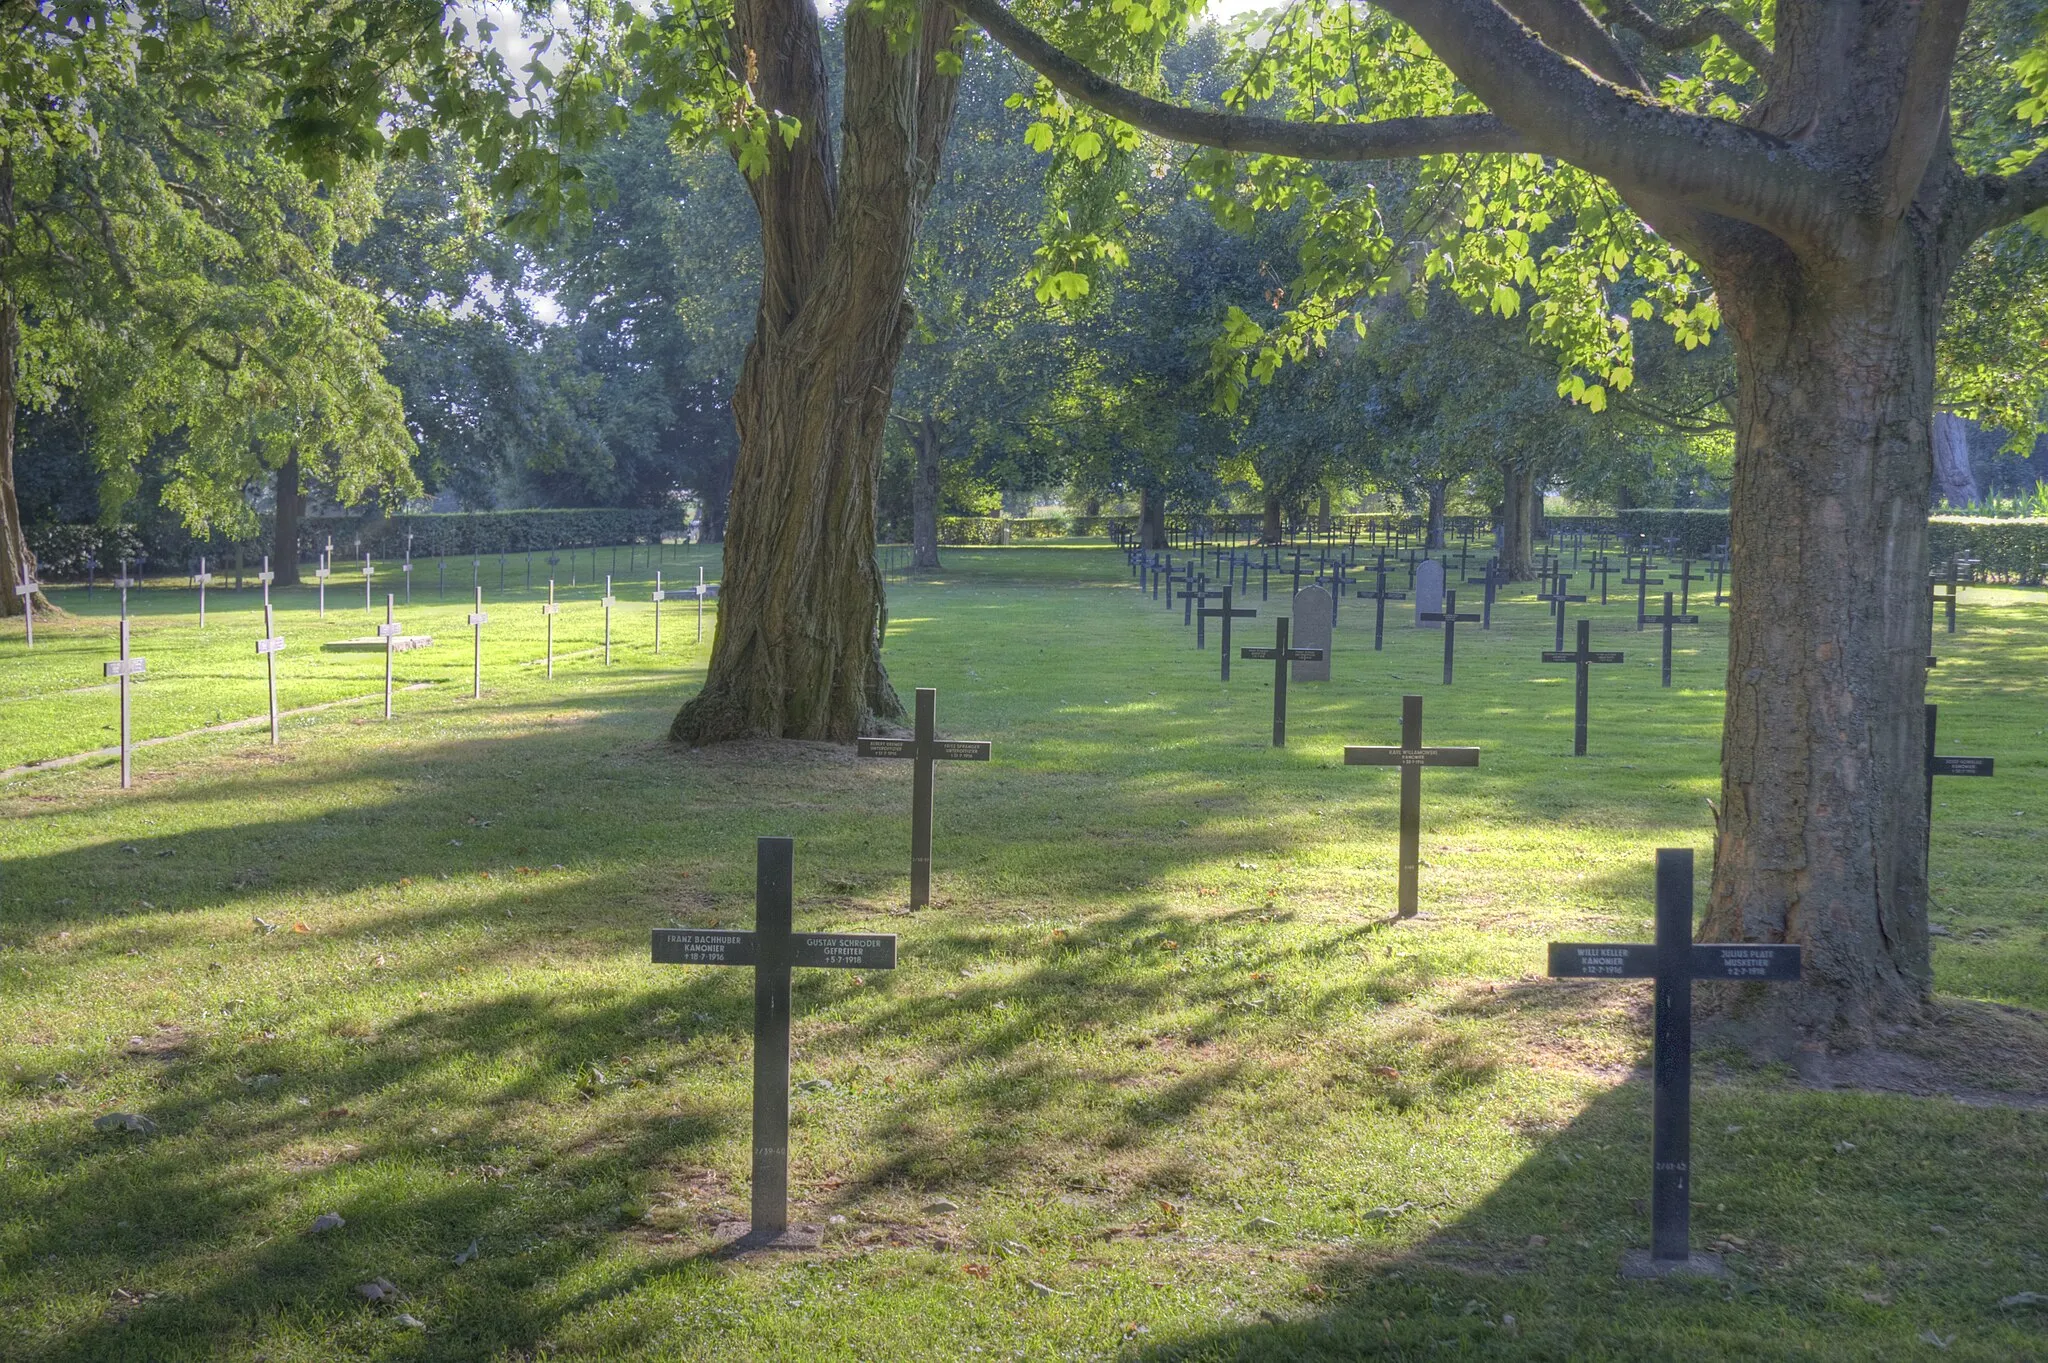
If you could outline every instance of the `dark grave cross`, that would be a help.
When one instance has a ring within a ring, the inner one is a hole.
[[[1381,651],[1383,643],[1386,602],[1390,600],[1407,600],[1407,592],[1389,591],[1387,587],[1387,569],[1383,549],[1374,568],[1375,590],[1369,593],[1361,590],[1354,594],[1361,599],[1372,599],[1375,603],[1375,617],[1374,650]]]
[[[1584,756],[1587,751],[1590,664],[1619,664],[1625,660],[1622,652],[1594,652],[1590,650],[1590,621],[1583,619],[1577,625],[1577,649],[1571,652],[1560,649],[1542,653],[1542,662],[1575,664],[1577,669],[1576,682],[1574,738],[1574,756]]]
[[[385,671],[384,694],[384,717],[387,721],[392,718],[392,699],[394,662],[403,628],[395,620],[395,594],[387,593],[387,620],[377,627],[377,632],[384,642]]]
[[[554,618],[558,613],[559,607],[555,600],[555,581],[551,578],[548,584],[548,601],[541,606],[541,611],[544,616],[546,629],[545,660],[545,676],[551,680],[553,671],[553,657],[552,646],[554,630]]]
[[[1232,620],[1238,618],[1256,618],[1257,609],[1235,607],[1233,603],[1234,589],[1227,579],[1222,591],[1220,605],[1216,607],[1202,607],[1200,616],[1220,619],[1221,681],[1228,683],[1230,675]],[[1201,639],[1198,634],[1198,648]]]
[[[279,742],[279,727],[277,697],[276,655],[285,648],[285,638],[275,633],[272,602],[268,599],[268,575],[266,567],[263,636],[256,641],[256,652],[265,658],[267,674],[268,706],[271,743],[275,747]]]
[[[1648,588],[1652,585],[1663,585],[1664,578],[1650,578],[1648,569],[1649,561],[1646,555],[1637,574],[1634,585],[1638,586],[1637,632],[1642,632],[1649,619],[1646,613]]]
[[[1322,661],[1323,650],[1316,648],[1289,648],[1289,617],[1277,617],[1276,622],[1276,644],[1271,648],[1245,647],[1239,655],[1246,660],[1272,660],[1275,664],[1273,738],[1273,746],[1285,747],[1286,704],[1289,663],[1296,661]]]
[[[1681,570],[1679,578],[1681,589],[1679,596],[1679,608],[1681,612],[1689,611],[1690,585],[1696,579],[1692,569],[1692,561],[1685,557],[1681,562]],[[1704,581],[1704,576],[1700,575],[1700,580]]]
[[[1688,1272],[1719,1275],[1719,1257],[1691,1252],[1689,1230],[1690,1204],[1691,997],[1694,980],[1741,982],[1796,982],[1801,976],[1801,948],[1795,944],[1700,944],[1693,941],[1693,850],[1658,849],[1656,865],[1656,939],[1654,943],[1549,943],[1548,974],[1554,978],[1654,979],[1652,1243],[1650,1252],[1630,1251],[1623,1256],[1623,1276],[1641,1278]]]
[[[437,556],[437,597],[445,598],[445,554]]]
[[[1169,614],[1174,600],[1181,600],[1183,608],[1183,627],[1192,624],[1192,603],[1186,599],[1186,593],[1192,590],[1197,579],[1193,564],[1187,564],[1177,572],[1169,567],[1167,575],[1168,590],[1166,596]]]
[[[119,678],[119,743],[121,788],[127,789],[132,787],[131,759],[130,678],[146,674],[146,659],[130,655],[130,622],[124,613],[119,623],[119,659],[103,663],[103,675]]]
[[[1609,556],[1604,550],[1597,555],[1594,570],[1598,572],[1600,583],[1600,602],[1604,607],[1609,602],[1609,579],[1611,571],[1611,561]]]
[[[1644,617],[1648,622],[1661,624],[1662,633],[1662,663],[1661,686],[1668,688],[1671,684],[1672,655],[1673,651],[1673,626],[1679,624],[1696,624],[1700,621],[1698,615],[1675,613],[1673,607],[1673,593],[1663,593],[1663,612],[1658,616]]]
[[[991,761],[992,745],[986,741],[941,740],[936,737],[936,688],[916,689],[914,738],[908,740],[861,736],[857,741],[857,756],[913,760],[911,892],[910,906],[914,911],[928,906],[932,854],[935,762],[939,760]]]
[[[733,1244],[734,1249],[813,1249],[823,1242],[819,1227],[788,1224],[788,1158],[790,1067],[791,976],[793,968],[887,970],[895,968],[897,939],[893,934],[794,933],[793,928],[793,839],[786,837],[757,838],[756,926],[751,930],[667,928],[652,931],[651,958],[654,964],[753,967],[755,974],[752,1174],[749,1224]]]
[[[1949,579],[1946,584],[1938,581],[1931,584],[1932,604],[1946,606],[1947,632],[1954,634],[1956,629],[1957,585],[1955,578],[1956,572],[1952,561]]]
[[[1443,610],[1439,612],[1419,612],[1417,619],[1433,623],[1441,622],[1444,627],[1444,651],[1443,684],[1447,686],[1453,684],[1455,636],[1455,625],[1460,622],[1480,622],[1481,616],[1475,613],[1458,613],[1456,609],[1456,591],[1452,590],[1445,593]]]
[[[1569,589],[1571,575],[1559,572],[1553,576],[1550,593],[1538,598],[1548,601],[1555,620],[1555,634],[1554,649],[1561,652],[1564,647],[1564,634],[1568,604],[1585,603],[1588,599],[1585,594],[1572,594]]]
[[[1209,601],[1222,599],[1226,593],[1221,589],[1211,589],[1205,576],[1196,576],[1192,590],[1183,593],[1184,607],[1184,625],[1192,621],[1196,630],[1196,641],[1198,649],[1206,648],[1206,620],[1212,614],[1205,604]]]
[[[1345,765],[1398,766],[1401,770],[1400,804],[1398,917],[1411,918],[1418,913],[1420,778],[1423,767],[1479,767],[1480,751],[1477,747],[1425,747],[1422,743],[1423,708],[1422,696],[1403,696],[1402,739],[1400,746],[1346,746]]]
[[[214,575],[207,571],[205,556],[200,556],[198,572],[191,575],[190,581],[198,588],[199,628],[204,629],[206,621],[206,585],[213,580]]]
[[[473,699],[481,699],[481,642],[482,628],[489,620],[488,614],[483,610],[481,589],[478,585],[474,590],[474,610],[466,617],[473,630]]]
[[[1490,557],[1479,578],[1464,578],[1465,583],[1482,585],[1483,593],[1482,616],[1481,620],[1482,630],[1490,630],[1491,612],[1496,601],[1499,588],[1506,582],[1498,556]]]
[[[40,589],[41,584],[34,580],[28,572],[24,571],[21,580],[13,586],[23,604],[26,635],[26,646],[32,650],[34,642],[33,631],[33,594]]]
[[[1995,759],[1990,757],[1941,756],[1935,753],[1938,705],[1930,703],[1925,706],[1925,797],[1927,820],[1927,845],[1931,850],[1931,828],[1933,808],[1934,781],[1937,776],[1990,777],[1994,775]]]
[[[96,571],[100,564],[94,552],[88,551],[85,562],[88,570],[88,600],[93,597],[96,584]]]
[[[1715,580],[1715,594],[1714,605],[1718,608],[1724,605],[1724,584],[1728,563],[1728,554],[1725,550],[1717,553],[1714,558]]]

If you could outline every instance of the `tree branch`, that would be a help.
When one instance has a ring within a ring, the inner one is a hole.
[[[1598,22],[1579,0],[1499,0],[1500,6],[1537,33],[1546,46],[1585,65],[1593,73],[1617,85],[1646,93],[1650,89],[1609,33]]]
[[[2048,152],[2044,152],[2024,168],[2010,176],[1989,175],[1978,177],[1976,181],[1983,203],[1981,223],[1969,238],[2006,226],[2048,207]]]
[[[1772,50],[1748,30],[1732,15],[1712,5],[1707,5],[1683,23],[1672,25],[1660,23],[1630,0],[1608,0],[1607,9],[1612,21],[1636,33],[1661,50],[1673,52],[1685,50],[1717,37],[1761,76],[1767,78],[1774,58]]]
[[[1198,109],[1154,99],[1100,76],[1012,16],[998,0],[955,0],[955,8],[977,21],[995,39],[1062,92],[1083,103],[1163,138],[1240,153],[1285,155],[1307,160],[1345,161],[1407,158],[1425,155],[1482,152],[1525,152],[1539,150],[1491,114],[1401,118],[1365,123],[1308,123]]]
[[[1950,77],[1970,0],[1925,0],[1910,54],[1898,110],[1876,183],[1884,217],[1899,218],[1913,202],[1934,152],[1947,130],[1947,111]]]

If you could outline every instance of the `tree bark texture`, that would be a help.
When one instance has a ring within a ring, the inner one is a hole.
[[[874,554],[876,499],[882,442],[896,364],[911,320],[905,287],[911,250],[953,114],[958,79],[938,73],[935,56],[956,43],[951,8],[926,0],[915,31],[892,42],[882,14],[867,6],[849,7],[841,23],[846,58],[840,157],[835,163],[827,127],[830,93],[817,12],[810,0],[741,0],[734,9],[733,67],[758,72],[753,91],[762,106],[802,120],[793,146],[771,135],[769,169],[748,184],[762,224],[763,274],[757,324],[732,401],[740,443],[732,485],[718,625],[705,684],[670,726],[672,739],[699,744],[757,736],[849,741],[875,716],[903,713],[878,655],[885,592]]]
[[[913,431],[914,466],[912,488],[912,572],[937,572],[941,567],[939,552],[939,516],[941,485],[940,439],[936,421],[928,413],[921,416]]]
[[[1960,511],[1971,506],[1979,499],[1970,460],[1968,423],[1952,413],[1936,412],[1933,418],[1933,440],[1935,489],[1940,499],[1950,507]]]
[[[275,575],[274,586],[281,587],[299,585],[299,531],[304,509],[304,495],[301,489],[301,466],[295,449],[276,472],[274,526],[270,568]]]
[[[18,308],[6,272],[6,251],[0,248],[0,616],[12,617],[24,614],[25,604],[15,584],[33,579],[34,560],[27,545],[16,490],[14,459],[18,422],[17,386],[20,336]],[[15,223],[12,151],[0,152],[0,227],[11,229]],[[47,607],[40,593],[33,593],[37,610]],[[11,231],[0,234],[0,242],[11,236]]]
[[[1277,495],[1269,493],[1264,500],[1262,528],[1262,542],[1266,544],[1280,544],[1285,538],[1285,520],[1281,500]]]
[[[1533,528],[1532,506],[1536,498],[1537,480],[1532,472],[1517,465],[1502,465],[1503,505],[1500,564],[1504,579],[1511,581],[1528,580],[1534,576],[1532,548]]]
[[[1145,550],[1163,550],[1169,547],[1166,531],[1163,496],[1154,489],[1144,487],[1140,492],[1140,516],[1139,525],[1140,547]]]
[[[1806,988],[1760,1006],[1792,1017],[1796,1032],[1864,1039],[1880,1024],[1912,1017],[1931,993],[1923,797],[1925,656],[1931,648],[1926,592],[1935,340],[1951,258],[1927,234],[1902,224],[1861,255],[1818,268],[1772,252],[1717,260],[1714,273],[1738,347],[1739,417],[1731,513],[1734,581],[1722,754],[1721,834],[1704,933],[1707,940],[1792,941],[1804,946]]]
[[[1448,487],[1448,482],[1440,480],[1429,483],[1427,487],[1426,549],[1440,549],[1444,547],[1444,526]]]

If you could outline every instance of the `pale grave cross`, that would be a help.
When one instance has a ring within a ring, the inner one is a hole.
[[[401,626],[394,620],[395,594],[387,594],[387,617],[385,622],[377,627],[377,632],[384,642],[385,681],[384,686],[384,719],[392,719],[392,700],[394,661],[402,631]]]
[[[555,581],[551,578],[548,584],[548,601],[541,606],[541,611],[545,618],[546,632],[545,676],[551,679],[553,674],[553,650],[554,618],[560,609],[555,600]]]
[[[704,578],[704,570],[700,565],[699,572],[699,582],[694,589],[696,600],[696,642],[701,643],[705,601],[718,599],[721,584],[707,584]]]
[[[324,620],[325,608],[324,600],[326,582],[331,573],[331,562],[332,542],[330,537],[314,571],[318,590],[318,617]]]
[[[199,627],[203,629],[206,623],[206,586],[213,579],[213,575],[207,571],[206,560],[203,555],[199,560],[199,567],[197,572],[191,576],[190,581],[198,588],[198,605]]]
[[[821,1227],[790,1224],[788,1218],[791,982],[792,968],[887,970],[895,968],[897,939],[893,934],[794,933],[793,928],[793,839],[786,837],[758,838],[755,927],[751,930],[668,928],[652,930],[651,955],[654,964],[753,967],[755,974],[752,1170],[749,1225],[739,1229],[733,1249],[815,1249],[823,1242]]]
[[[365,609],[368,614],[372,609],[372,599],[371,592],[374,569],[370,556],[366,553],[363,557],[363,580],[365,591]]]
[[[475,590],[474,610],[467,616],[467,622],[473,627],[473,699],[481,698],[481,640],[482,628],[489,618],[482,605],[481,589],[479,585]]]
[[[661,622],[661,606],[667,595],[663,587],[661,570],[657,569],[655,586],[652,592],[652,599],[654,606],[654,638],[653,651],[658,654],[660,650]]]
[[[1411,918],[1418,913],[1420,778],[1423,767],[1479,767],[1481,750],[1476,747],[1426,747],[1422,745],[1423,703],[1420,695],[1403,696],[1402,739],[1400,746],[1346,746],[1344,764],[1400,767],[1398,917]]]
[[[611,615],[615,600],[613,592],[611,575],[606,575],[605,593],[602,599],[602,604],[604,611],[604,630],[603,643],[604,665],[609,666],[612,660],[611,639]]]
[[[126,789],[132,787],[131,752],[130,678],[146,673],[146,659],[130,656],[130,623],[125,614],[119,623],[120,659],[103,663],[103,674],[119,678],[119,739],[121,788]]]
[[[276,668],[276,655],[285,648],[285,639],[275,633],[272,603],[269,599],[269,574],[266,560],[266,571],[262,575],[265,595],[263,635],[256,641],[256,652],[266,660],[270,734],[273,747],[279,744],[279,727]]]
[[[121,591],[121,618],[126,619],[128,615],[128,592],[130,588],[138,585],[138,579],[129,575],[129,560],[125,557],[120,560],[119,575],[111,581]]]
[[[1719,1256],[1693,1253],[1690,1247],[1691,1170],[1690,1166],[1692,1037],[1692,985],[1695,980],[1761,983],[1799,981],[1803,952],[1798,944],[1698,944],[1693,941],[1693,850],[1658,849],[1656,864],[1656,942],[1607,944],[1549,943],[1548,974],[1554,978],[1653,978],[1652,1247],[1647,1255],[1640,1250],[1625,1251],[1621,1268],[1625,1277],[1646,1278],[1688,1273],[1722,1276]]]
[[[1560,663],[1575,664],[1577,669],[1575,703],[1574,756],[1585,756],[1587,751],[1590,664],[1619,664],[1625,660],[1622,652],[1595,652],[1590,650],[1590,621],[1583,619],[1577,625],[1577,649],[1571,652],[1560,650],[1543,652],[1542,659],[1545,663]]]
[[[913,760],[911,892],[909,905],[913,910],[928,907],[933,835],[935,762],[941,760],[990,761],[993,746],[987,741],[941,740],[936,737],[936,688],[916,689],[914,738],[908,740],[861,736],[857,741],[857,756]]]
[[[40,585],[28,571],[24,571],[22,580],[13,585],[23,605],[27,648],[32,649],[34,644],[33,625],[33,594],[40,589]]]

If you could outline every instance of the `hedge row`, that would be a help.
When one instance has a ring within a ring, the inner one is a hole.
[[[2048,519],[2030,519],[1941,516],[1930,520],[1930,558],[1935,565],[1945,566],[1953,556],[1977,560],[1973,576],[2032,584],[2042,582],[2044,567],[2048,567]]]
[[[88,557],[98,557],[100,575],[113,576],[123,558],[134,559],[144,550],[144,541],[134,526],[113,526],[52,524],[26,527],[25,533],[29,548],[35,559],[38,579],[53,580],[88,577]]]

